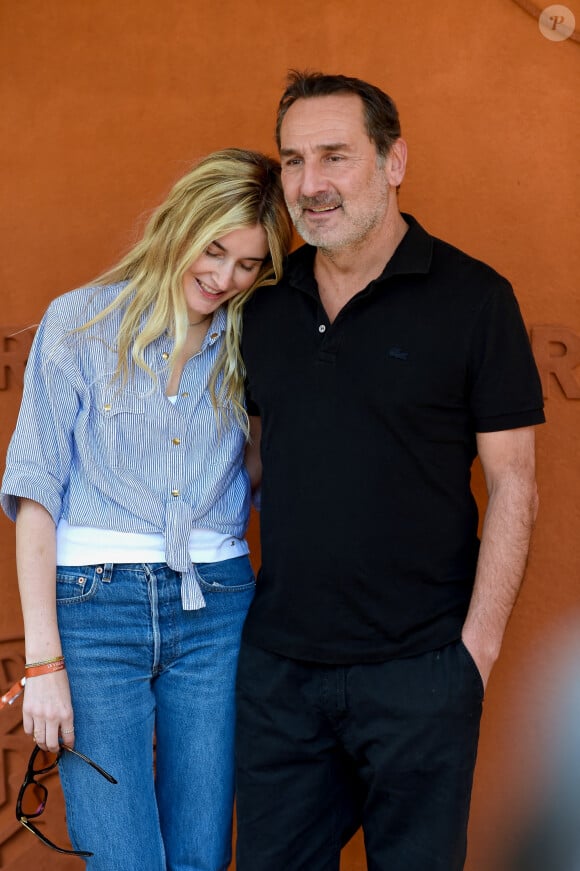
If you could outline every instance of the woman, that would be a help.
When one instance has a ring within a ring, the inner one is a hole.
[[[94,871],[226,870],[230,860],[233,777],[234,678],[241,627],[253,594],[254,581],[244,537],[249,511],[249,479],[242,460],[248,425],[243,403],[243,366],[238,352],[242,307],[256,287],[277,281],[292,238],[276,162],[258,153],[229,148],[206,157],[177,184],[149,222],[143,238],[120,263],[91,286],[64,295],[52,302],[38,329],[27,367],[22,407],[8,453],[1,500],[5,512],[16,521],[17,568],[25,626],[27,675],[22,724],[41,748],[56,751],[60,742],[83,751],[118,779],[113,786],[69,752],[62,756],[60,766],[70,835],[74,848],[95,853],[86,865]],[[153,736],[156,748],[154,780]]]

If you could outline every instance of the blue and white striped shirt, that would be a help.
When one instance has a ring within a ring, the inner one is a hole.
[[[204,607],[187,548],[192,528],[209,529],[239,538],[246,532],[250,506],[249,480],[243,461],[244,435],[236,425],[218,427],[206,384],[218,355],[226,323],[225,310],[217,309],[200,351],[185,364],[175,405],[166,398],[167,362],[174,341],[166,334],[146,348],[145,361],[158,376],[157,383],[138,367],[126,387],[111,381],[117,363],[116,338],[123,312],[116,311],[84,333],[70,332],[93,317],[117,296],[124,284],[82,288],[53,300],[37,331],[26,368],[23,399],[16,427],[9,446],[0,503],[10,518],[16,517],[16,497],[28,498],[45,506],[56,524],[63,517],[69,524],[132,533],[163,533],[167,565],[182,574],[182,597],[185,608]]]

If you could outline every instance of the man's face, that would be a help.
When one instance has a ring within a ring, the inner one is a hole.
[[[391,193],[387,166],[390,156],[380,159],[365,129],[362,100],[350,93],[297,100],[288,110],[280,127],[282,180],[286,202],[297,230],[305,241],[323,250],[337,251],[348,246],[358,247],[366,241],[371,233],[385,222]]]

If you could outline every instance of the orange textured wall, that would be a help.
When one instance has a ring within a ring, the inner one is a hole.
[[[256,147],[274,153],[273,116],[288,67],[311,67],[368,78],[390,92],[398,103],[410,153],[409,171],[401,192],[401,204],[433,232],[485,260],[512,279],[542,368],[548,423],[537,435],[541,509],[527,577],[487,694],[471,821],[468,871],[491,871],[533,781],[534,762],[542,752],[539,727],[552,674],[545,643],[558,635],[561,620],[578,612],[580,564],[580,346],[578,112],[580,45],[574,37],[558,43],[543,36],[534,17],[513,0],[408,0],[396,3],[385,0],[296,2],[211,0],[69,0],[13,2],[0,0],[0,144],[2,175],[0,224],[2,313],[0,317],[0,452],[3,456],[15,420],[29,332],[15,333],[38,322],[50,298],[87,280],[114,262],[136,237],[147,214],[194,159],[212,149],[229,145]],[[69,867],[39,845],[13,821],[13,803],[30,745],[21,738],[17,706],[0,712],[0,868]],[[0,691],[19,675],[22,650],[11,524],[1,517]],[[359,838],[345,852],[342,871],[361,871],[365,866]],[[50,829],[55,836],[64,823],[57,799],[52,799]],[[580,25],[580,0],[566,3]],[[251,539],[258,550],[254,520]]]

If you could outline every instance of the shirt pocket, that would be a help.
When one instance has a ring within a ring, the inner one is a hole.
[[[108,383],[104,385],[98,385],[95,391],[94,420],[95,432],[102,457],[107,467],[113,469],[137,469],[142,467],[144,447],[146,400],[145,396],[125,390],[118,391]]]

